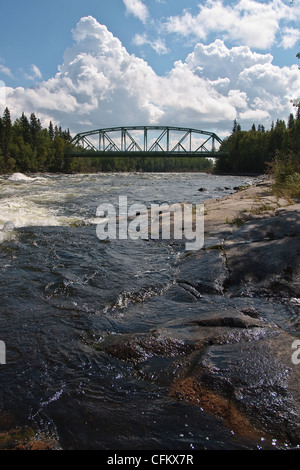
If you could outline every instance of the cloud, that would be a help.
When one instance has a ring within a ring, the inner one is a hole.
[[[42,74],[38,67],[34,64],[32,64],[30,68],[31,72],[30,74],[25,73],[25,77],[29,80],[33,80],[31,81],[38,79],[42,79]]]
[[[166,45],[164,40],[159,38],[160,39],[153,40],[153,41],[148,38],[147,34],[143,33],[145,34],[136,34],[134,38],[133,39],[133,43],[138,46],[149,45],[157,54],[161,55],[169,53],[169,50]]]
[[[191,70],[198,75],[207,77],[217,90],[228,96],[230,103],[234,105],[237,112],[237,118],[247,121],[251,119],[269,121],[279,118],[286,119],[291,111],[289,100],[294,96],[298,96],[300,85],[300,75],[297,65],[281,68],[272,64],[272,54],[261,54],[254,52],[247,46],[240,46],[227,48],[223,41],[217,40],[213,43],[208,45],[198,44],[186,60]]]
[[[269,48],[277,42],[277,36],[281,34],[281,26],[284,21],[292,21],[299,22],[300,16],[300,10],[298,5],[288,5],[281,0],[272,0],[267,3],[262,3],[256,0],[239,0],[226,5],[223,0],[206,0],[206,2],[198,5],[200,11],[195,15],[186,10],[181,16],[169,17],[165,24],[166,30],[170,33],[176,33],[185,37],[194,36],[202,40],[206,40],[210,33],[216,33],[223,36],[222,38],[235,43],[246,45],[257,49],[264,50]],[[291,43],[285,40],[285,45],[289,47]]]
[[[166,75],[160,76],[142,59],[130,54],[118,39],[105,26],[98,23],[92,16],[81,19],[73,31],[74,44],[65,51],[63,62],[54,77],[29,88],[6,88],[6,101],[13,117],[20,117],[23,111],[27,113],[35,112],[40,118],[42,123],[47,126],[51,120],[74,133],[99,128],[116,126],[158,124],[200,128],[207,130],[231,130],[233,121],[236,117],[244,128],[251,126],[253,121],[269,126],[274,119],[286,119],[293,110],[290,99],[298,96],[300,87],[300,74],[297,66],[282,68],[272,65],[272,55],[255,53],[247,46],[228,48],[223,41],[219,40],[207,45],[200,43],[196,45],[192,53],[183,61],[177,61]],[[145,35],[141,40],[148,40]]]
[[[145,23],[148,17],[148,9],[144,3],[140,0],[123,0],[124,3],[126,7],[127,12],[135,16],[144,23]]]
[[[3,108],[3,110],[6,106],[6,91],[5,84],[1,79],[0,81],[0,109]]]
[[[38,67],[35,65],[33,63],[31,67],[34,77],[41,79],[42,79],[42,74]]]
[[[0,73],[10,77],[13,78],[13,75],[10,69],[4,65],[3,66],[3,61],[0,57]]]
[[[293,28],[291,28],[287,27],[283,29],[282,34],[282,39],[280,44],[279,45],[285,49],[293,48],[299,40],[300,38],[300,30]]]

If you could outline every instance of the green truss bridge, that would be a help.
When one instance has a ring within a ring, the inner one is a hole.
[[[75,149],[72,153],[72,156],[82,157],[121,156],[128,156],[129,151],[134,156],[181,156],[213,157],[216,158],[226,155],[218,150],[222,141],[215,133],[191,128],[160,126],[131,126],[129,127],[117,127],[98,129],[77,134],[72,140]]]

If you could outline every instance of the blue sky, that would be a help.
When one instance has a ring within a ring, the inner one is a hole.
[[[1,4],[0,32],[0,114],[7,104],[14,118],[23,113],[36,112],[43,122],[52,121],[74,132],[107,126],[156,124],[183,125],[228,133],[235,118],[246,128],[254,123],[268,125],[277,118],[287,119],[293,109],[289,101],[300,96],[300,61],[295,57],[300,48],[300,0],[234,0],[113,0],[53,0],[49,2],[33,0],[11,0]]]

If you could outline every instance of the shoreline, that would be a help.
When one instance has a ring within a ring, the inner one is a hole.
[[[178,272],[172,286],[166,292],[149,300],[158,312],[162,303],[171,313],[169,320],[165,318],[149,331],[132,333],[108,334],[101,343],[91,344],[94,349],[132,365],[135,374],[144,380],[161,387],[174,402],[179,401],[198,408],[222,421],[238,447],[250,449],[273,449],[275,440],[277,449],[295,449],[300,447],[300,364],[292,362],[293,345],[300,335],[300,330],[282,327],[273,314],[276,309],[299,308],[300,278],[300,203],[274,196],[271,191],[271,180],[263,176],[260,181],[223,197],[204,201],[205,215],[205,245],[201,250],[186,254],[178,263]],[[37,438],[32,429],[12,429],[10,416],[0,416],[0,422],[7,421],[7,431],[0,433],[0,449],[25,450],[60,450],[60,443],[46,436]],[[155,359],[163,359],[159,371]],[[268,311],[269,303],[274,310]]]
[[[273,194],[271,189],[272,181],[266,177],[262,177],[263,180],[238,190],[234,193],[217,199],[208,199],[204,201],[205,215],[205,235],[217,235],[221,236],[233,233],[235,229],[244,223],[251,220],[256,220],[273,216],[277,210],[286,207],[291,206],[292,202],[283,197],[278,197]]]
[[[300,447],[300,394],[299,390],[300,374],[300,364],[292,360],[293,345],[297,344],[300,333],[295,327],[285,328],[277,321],[281,310],[300,307],[300,301],[297,297],[300,291],[300,203],[274,196],[271,191],[271,181],[267,178],[226,197],[204,200],[205,216],[205,244],[201,250],[187,253],[178,263],[178,274],[173,286],[165,293],[153,301],[158,310],[161,301],[167,304],[175,319],[166,321],[146,333],[110,335],[101,344],[100,349],[118,359],[133,364],[136,370],[144,377],[144,367],[151,376],[151,358],[175,358],[160,372],[163,377],[171,377],[168,387],[170,398],[201,408],[205,412],[220,418],[237,439],[242,439],[250,449],[258,448],[271,449],[276,445],[278,449],[294,449]]]

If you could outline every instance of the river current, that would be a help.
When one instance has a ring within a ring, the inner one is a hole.
[[[220,197],[233,192],[233,187],[253,182],[254,178],[200,174],[109,173],[76,175],[4,176],[0,178],[0,289],[1,295],[0,318],[0,340],[6,344],[6,363],[0,366],[0,414],[11,414],[18,426],[33,428],[37,434],[57,439],[64,449],[106,450],[115,449],[137,450],[164,449],[168,450],[215,449],[238,449],[244,447],[221,422],[201,409],[171,399],[163,382],[147,380],[136,374],[133,366],[118,360],[95,347],[108,334],[148,331],[174,315],[161,299],[159,312],[151,307],[151,299],[164,293],[175,280],[177,262],[184,253],[183,246],[150,240],[118,240],[100,241],[96,234],[97,208],[102,202],[117,205],[119,196],[127,196],[129,204],[174,203],[178,202],[201,203],[204,199]]]

